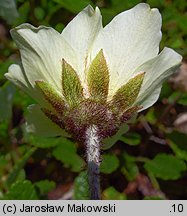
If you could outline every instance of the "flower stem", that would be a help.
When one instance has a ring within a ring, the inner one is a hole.
[[[100,163],[100,139],[98,135],[98,130],[97,126],[93,125],[90,125],[86,131],[86,152],[87,156],[88,174],[88,178],[90,194],[90,199],[93,200],[99,200],[101,199],[100,194],[100,169],[99,171]]]

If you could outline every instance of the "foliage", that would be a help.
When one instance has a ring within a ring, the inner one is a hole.
[[[140,0],[125,1],[121,0],[54,0],[50,1],[44,0],[37,1],[25,0],[0,0],[0,15],[1,19],[0,26],[0,199],[57,199],[69,194],[72,199],[88,199],[88,188],[87,175],[85,168],[84,146],[79,145],[68,138],[46,138],[36,137],[25,133],[25,117],[26,107],[34,102],[30,97],[10,84],[4,76],[10,64],[19,63],[20,59],[16,47],[9,34],[10,29],[24,22],[28,22],[36,26],[41,25],[53,26],[59,33],[74,16],[88,4],[101,7],[104,26],[117,14],[124,10],[128,9],[141,2]],[[103,160],[101,164],[102,198],[109,199],[187,199],[186,187],[187,181],[186,177],[187,149],[187,134],[176,130],[173,123],[179,114],[185,112],[187,101],[187,92],[182,91],[180,87],[176,89],[169,83],[165,83],[158,101],[152,108],[139,114],[137,118],[130,121],[129,126],[123,125],[115,136],[103,140]],[[186,12],[187,4],[185,0],[162,1],[152,0],[146,0],[153,7],[158,7],[163,17],[163,38],[160,47],[167,46],[173,48],[184,56],[184,63],[187,59],[187,16]],[[185,122],[182,127],[187,127]]]

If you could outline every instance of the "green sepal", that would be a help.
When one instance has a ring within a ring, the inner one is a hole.
[[[87,76],[88,89],[90,94],[90,98],[98,102],[105,102],[107,99],[109,84],[109,73],[106,60],[103,53],[103,50],[101,49],[92,62],[89,69]]]
[[[83,89],[81,85],[81,83],[77,74],[75,70],[63,59],[62,62],[62,84],[63,94],[65,98],[69,105],[70,106],[75,106],[80,103],[83,99]]]
[[[55,90],[50,84],[43,81],[35,81],[36,86],[40,89],[40,90],[44,96],[44,97],[52,106],[58,113],[62,115],[63,114],[64,106],[65,108],[65,103],[62,96],[56,91]]]
[[[128,108],[125,112],[125,113],[132,114],[136,113],[137,112],[144,107],[142,106],[134,106],[130,108]]]
[[[124,85],[118,89],[115,95],[113,96],[112,103],[111,105],[114,110],[118,110],[122,111],[126,110],[132,106],[136,99],[139,93],[144,77],[145,73],[144,72],[139,74],[138,75],[131,79]]]
[[[57,124],[60,128],[64,129],[65,125],[64,127],[64,121],[61,119],[63,118],[61,118],[51,111],[45,108],[41,108],[41,110],[53,123]]]

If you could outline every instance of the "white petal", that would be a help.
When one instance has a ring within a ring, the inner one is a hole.
[[[13,64],[8,68],[8,73],[5,73],[5,77],[12,82],[17,86],[20,88],[26,90],[24,91],[29,91],[30,87],[31,87],[23,71],[20,66],[21,65]]]
[[[175,72],[177,68],[181,62],[182,58],[183,57],[171,49],[167,48],[164,48],[164,49],[158,56],[151,60],[145,63],[136,70],[135,73],[137,73],[141,71],[145,71],[145,77],[137,99],[135,103],[136,104],[140,104],[144,107],[143,108],[142,110],[147,108],[152,105],[156,102],[159,96],[161,88],[161,86],[165,79]]]
[[[102,47],[108,63],[110,74],[110,89],[109,94],[113,94],[117,89],[131,78],[134,70],[139,66],[150,59],[154,58],[158,54],[159,50],[159,43],[161,39],[161,15],[157,9],[150,9],[148,4],[141,3],[131,9],[121,13],[118,15],[106,26],[98,37],[95,43],[94,48],[92,55],[93,59],[98,52]]]
[[[20,65],[14,64],[12,64],[8,69],[8,73],[5,74],[5,77],[10,81],[20,88],[25,92],[28,94],[40,104],[45,106],[47,104],[43,97],[41,93],[32,87],[27,79],[27,78],[23,69]]]
[[[42,108],[38,105],[33,105],[35,104],[28,106],[28,111],[29,111],[26,117],[27,122],[26,125],[26,129],[28,133],[35,133],[36,135],[48,137],[61,136],[68,136],[68,134],[63,130],[47,118],[44,113],[39,109]]]
[[[11,30],[11,34],[17,45],[20,50],[21,54],[22,63],[24,70],[28,80],[33,87],[36,80],[42,80],[48,82],[61,91],[61,80],[62,62],[62,58],[65,58],[72,66],[76,65],[76,59],[73,51],[71,48],[58,32],[51,28],[42,26],[36,28],[29,24],[23,24]]]
[[[138,100],[140,99],[137,99],[137,103],[134,104],[139,104],[140,104],[144,107],[137,112],[139,112],[144,110],[152,106],[159,98],[159,97],[161,90],[162,86],[157,87],[154,91],[153,89],[153,93],[152,91],[150,96],[149,94],[148,96],[143,99],[145,100],[143,100],[139,103]]]
[[[99,10],[96,6],[95,12],[94,10],[90,5],[83,10],[68,24],[64,30],[63,29],[62,35],[66,40],[72,47],[78,55],[78,74],[82,82],[85,82],[85,70],[89,64],[90,62],[89,53],[96,38],[99,32],[101,31],[102,27],[102,18]]]

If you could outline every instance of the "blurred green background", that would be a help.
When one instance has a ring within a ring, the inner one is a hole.
[[[61,32],[76,14],[89,4],[100,7],[104,26],[117,14],[143,1],[134,0],[130,1],[120,0],[48,0],[16,0],[0,0],[0,199],[88,199],[88,188],[86,178],[84,148],[71,140],[63,138],[41,138],[26,134],[24,124],[28,105],[35,103],[32,99],[7,81],[4,76],[10,64],[20,61],[19,53],[9,34],[10,29],[22,23],[28,22],[35,26],[44,25],[50,26]],[[131,121],[130,125],[123,128],[113,137],[105,141],[105,151],[102,151],[103,155],[101,170],[102,198],[107,199],[187,199],[187,114],[187,62],[187,0],[149,0],[144,2],[149,3],[151,7],[157,7],[161,12],[163,19],[163,37],[160,47],[169,46],[184,56],[181,70],[167,82],[163,85],[162,92],[158,101],[153,107],[141,113]]]

